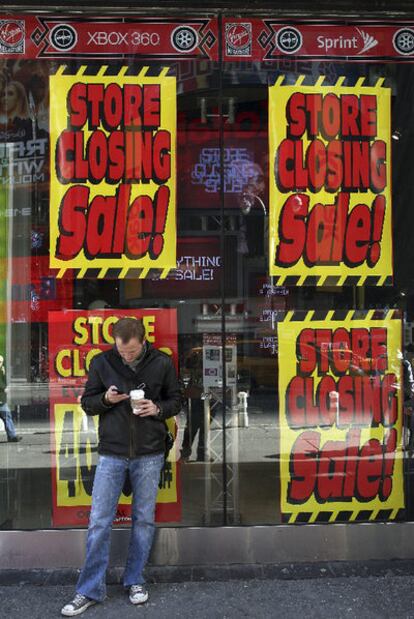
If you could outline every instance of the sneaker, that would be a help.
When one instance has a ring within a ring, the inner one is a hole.
[[[13,436],[15,437],[8,438],[8,442],[17,442],[21,441],[23,437],[21,436]]]
[[[148,593],[144,585],[138,584],[131,586],[129,590],[129,599],[132,604],[142,604],[148,600]]]
[[[70,602],[63,607],[61,611],[61,614],[69,617],[78,615],[84,612],[89,607],[97,603],[96,600],[93,600],[81,594],[77,593],[71,602]]]

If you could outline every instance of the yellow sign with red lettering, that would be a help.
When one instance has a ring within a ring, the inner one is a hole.
[[[126,316],[143,319],[147,341],[173,358],[173,363],[177,366],[177,317],[175,309],[145,309],[141,310],[113,310],[49,312],[49,338],[50,414],[53,431],[52,467],[53,523],[58,526],[84,525],[88,523],[91,504],[92,487],[97,455],[99,416],[87,416],[78,403],[86,382],[90,363],[94,356],[114,345],[112,326],[122,317]],[[173,448],[160,475],[156,512],[156,521],[180,521],[181,507],[179,472]],[[121,524],[130,521],[131,490],[125,487],[120,499],[114,524]],[[167,421],[171,433],[175,434],[176,428],[174,418]]]
[[[285,321],[278,323],[279,356],[283,361],[279,368],[281,510],[284,523],[305,522],[395,519],[404,505],[402,445],[401,341],[402,331],[401,319],[388,312],[369,311],[361,319],[356,312],[348,311],[345,316],[337,317],[334,312],[308,312],[299,319],[298,312],[288,312]]]
[[[50,144],[51,159],[50,222],[50,267],[59,269],[58,277],[68,268],[78,269],[78,276],[83,276],[88,268],[100,269],[102,278],[108,269],[119,268],[119,277],[126,277],[130,268],[141,269],[140,277],[144,277],[149,268],[168,269],[176,267],[176,78],[168,74],[168,68],[162,69],[159,75],[148,75],[146,66],[136,75],[130,75],[126,66],[116,75],[109,75],[103,66],[96,75],[88,75],[84,66],[73,76],[61,67],[56,74],[50,77]]]
[[[66,506],[74,507],[90,505],[91,499],[93,475],[96,463],[94,455],[98,441],[98,416],[87,416],[77,403],[71,403],[60,404],[56,403],[54,407],[54,426],[56,454],[56,507]],[[172,453],[168,466],[161,473],[157,503],[177,503],[176,470],[176,463]],[[119,505],[130,505],[131,501],[130,493],[121,495]],[[174,432],[175,426],[174,420],[167,420],[169,429]],[[115,522],[119,522],[119,510]],[[124,509],[123,516],[128,515]]]
[[[324,77],[320,77],[315,85],[305,85],[302,78],[294,85],[285,85],[282,75],[269,89],[270,213],[269,263],[270,274],[278,278],[276,283],[281,285],[288,281],[297,285],[363,285],[368,279],[371,285],[392,285],[391,181],[391,93],[380,78],[375,86],[366,86],[362,77],[354,86],[345,86],[343,77],[334,85],[324,84]]]

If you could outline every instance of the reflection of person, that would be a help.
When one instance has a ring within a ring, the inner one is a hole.
[[[17,81],[9,81],[3,76],[1,76],[0,83],[0,138],[8,142],[23,141],[28,140],[33,138],[33,124],[30,115],[29,107],[25,89],[23,85]]]
[[[267,210],[263,201],[266,186],[264,173],[261,166],[254,162],[244,162],[243,167],[243,176],[246,180],[239,198],[240,206],[243,217],[240,231],[241,235],[240,245],[241,249],[240,253],[246,253],[252,257],[264,255],[264,235],[266,220]]]
[[[11,70],[13,79],[22,83],[25,87],[29,103],[30,114],[35,117],[38,128],[48,131],[49,110],[48,97],[49,65],[43,61],[31,60],[26,59],[24,60],[16,60],[12,63]]]
[[[180,389],[173,364],[169,356],[153,348],[145,339],[145,331],[142,321],[131,318],[122,318],[114,325],[113,334],[115,341],[115,347],[94,357],[90,366],[89,375],[81,401],[83,410],[89,415],[99,414],[99,459],[95,475],[85,563],[78,580],[75,598],[60,611],[66,616],[78,615],[97,602],[103,602],[106,593],[105,575],[109,557],[111,526],[115,516],[119,498],[128,473],[133,493],[132,512],[132,529],[123,583],[129,591],[129,598],[132,604],[144,603],[148,598],[143,572],[151,549],[154,531],[154,513],[160,475],[164,462],[166,431],[165,419],[175,415],[179,412],[181,401]],[[139,413],[133,414],[128,393],[144,383],[145,398],[140,401]]]
[[[412,366],[408,358],[408,355],[404,356],[401,355],[401,358],[403,373],[404,409],[405,426],[409,428],[409,436],[408,449],[414,450],[414,414],[413,410],[414,406],[414,378]],[[409,345],[406,350],[410,355],[412,352],[412,345]]]
[[[0,94],[0,122],[7,124],[17,118],[20,119],[27,119],[29,116],[29,109],[28,102],[25,90],[22,84],[16,81],[10,81],[5,83],[5,85]]]
[[[5,429],[7,436],[7,440],[10,442],[18,442],[22,440],[22,437],[17,435],[13,422],[11,412],[7,402],[6,385],[6,374],[4,364],[4,360],[3,356],[0,356],[0,417],[4,423]]]
[[[188,404],[186,424],[184,431],[183,440],[180,453],[180,460],[186,463],[190,459],[192,452],[192,446],[198,434],[197,461],[205,461],[205,439],[204,416],[204,400],[200,399],[203,392],[202,369],[202,360],[201,356],[198,352],[193,351],[185,363],[185,368],[187,373],[188,383],[185,390],[185,394],[188,399]]]

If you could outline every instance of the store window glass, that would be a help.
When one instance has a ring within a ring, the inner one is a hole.
[[[123,26],[121,45],[129,44],[128,55],[104,61],[71,54],[70,60],[8,59],[1,63],[1,186],[2,320],[0,353],[6,370],[0,369],[0,391],[13,423],[2,436],[0,523],[2,529],[84,527],[88,522],[94,473],[97,457],[97,418],[86,416],[79,405],[91,358],[113,344],[112,326],[121,316],[143,317],[149,342],[172,356],[182,385],[183,403],[180,415],[169,423],[177,439],[160,478],[156,519],[160,524],[197,525],[206,523],[207,482],[212,474],[205,466],[204,407],[202,375],[202,333],[198,324],[206,304],[220,305],[223,270],[219,197],[220,164],[217,109],[214,126],[206,122],[205,100],[218,97],[218,64],[190,53],[198,43],[208,48],[217,43],[215,20],[204,18],[182,28],[170,20],[151,32],[148,25]],[[167,60],[137,60],[131,50],[139,46],[160,46],[162,27],[175,47]],[[129,524],[130,489],[125,485],[115,524]],[[117,32],[95,26],[90,45],[99,50],[106,35],[105,50]],[[47,34],[49,45],[63,45],[63,33],[58,25]]]
[[[413,516],[411,489],[413,436],[413,285],[410,198],[411,192],[413,68],[406,62],[411,38],[389,25],[371,38],[349,25],[333,52],[331,30],[321,26],[314,52],[309,51],[309,32],[268,20],[207,17],[162,20],[113,18],[113,22],[11,16],[0,24],[0,257],[1,261],[0,400],[5,429],[0,438],[0,529],[84,527],[88,521],[97,450],[97,419],[84,415],[79,402],[91,358],[112,344],[112,325],[123,315],[143,318],[149,341],[172,356],[182,385],[183,408],[170,427],[176,434],[175,446],[161,475],[156,519],[164,525],[191,526],[410,520]],[[130,491],[125,485],[115,525],[128,524]]]
[[[239,147],[233,165],[241,184],[236,194],[225,193],[225,209],[234,223],[224,234],[237,238],[232,260],[237,278],[237,294],[225,293],[235,312],[227,314],[226,337],[234,340],[237,352],[232,371],[236,378],[234,391],[228,381],[227,411],[229,444],[231,448],[228,518],[240,524],[260,524],[402,520],[411,517],[410,467],[412,386],[411,287],[412,277],[409,254],[409,185],[403,179],[409,175],[411,134],[409,118],[413,75],[411,65],[310,62],[290,60],[225,67],[223,97],[234,102],[234,115],[225,128],[224,146],[226,154]],[[364,107],[370,107],[368,125]],[[346,271],[337,268],[342,261]]]

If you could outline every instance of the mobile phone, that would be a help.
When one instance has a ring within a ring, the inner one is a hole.
[[[118,388],[116,386],[115,388],[114,386],[113,391],[115,391],[115,393],[119,394],[123,394],[124,392]]]

